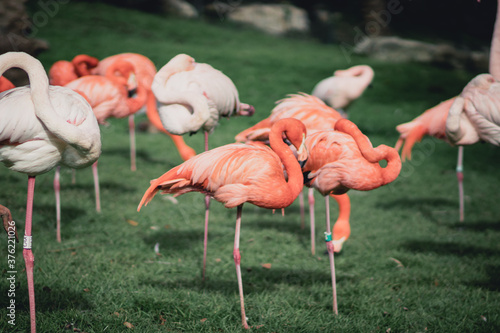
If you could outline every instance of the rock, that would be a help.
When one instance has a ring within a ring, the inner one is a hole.
[[[449,44],[433,44],[415,40],[404,39],[392,36],[390,37],[381,36],[371,38],[367,37],[363,38],[359,43],[354,46],[353,52],[357,54],[369,56],[379,60],[395,62],[405,62],[412,61],[424,63],[432,63],[444,66],[460,69],[467,68],[473,70],[488,71],[488,53],[467,51],[458,49]]]
[[[310,29],[308,16],[306,11],[295,6],[284,4],[253,4],[249,5],[243,5],[229,8],[227,14],[227,18],[232,21],[247,24],[273,35],[283,35],[291,32],[308,33]],[[222,7],[215,10],[224,10]],[[222,13],[218,12],[219,16]]]
[[[186,1],[182,0],[163,0],[163,8],[166,13],[186,18],[197,18],[199,15],[195,7]]]
[[[35,35],[38,28],[31,23],[27,14],[26,9],[24,4],[26,0],[2,0],[0,3],[0,54],[12,51],[22,51],[36,57],[41,52],[48,49],[48,42],[34,38],[30,35]],[[21,69],[11,69],[6,72],[5,76],[13,82],[17,86],[27,84],[28,80],[26,74]],[[40,15],[46,14],[41,10]]]

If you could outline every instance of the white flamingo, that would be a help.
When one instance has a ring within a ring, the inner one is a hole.
[[[97,160],[101,152],[101,143],[99,126],[90,106],[82,96],[68,88],[57,86],[50,86],[43,66],[38,60],[22,52],[11,52],[0,55],[0,75],[10,68],[17,67],[27,72],[31,86],[18,87],[0,94],[0,161],[11,170],[28,174],[28,189],[23,256],[25,261],[28,284],[30,310],[31,332],[36,332],[33,268],[34,257],[31,250],[32,244],[31,232],[35,176],[47,172],[59,164],[74,168],[82,168],[90,165]]]

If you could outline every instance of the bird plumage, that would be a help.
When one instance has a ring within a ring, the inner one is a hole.
[[[319,98],[335,109],[341,109],[345,108],[356,99],[360,97],[373,80],[374,72],[370,66],[364,65],[358,65],[345,70],[339,70],[335,71],[333,76],[324,79],[317,83],[311,94]]]
[[[180,54],[175,57],[159,70],[155,78],[152,89],[157,99],[160,103],[159,112],[162,124],[170,133],[181,135],[201,131],[212,132],[218,123],[220,117],[229,117],[235,114],[249,115],[253,114],[253,107],[240,102],[236,87],[230,78],[220,71],[207,64],[194,62],[194,59],[184,54]]]
[[[239,142],[254,141],[267,141],[272,125],[281,119],[290,118],[294,118],[299,120],[305,125],[308,130],[332,129],[337,121],[343,117],[337,111],[327,105],[317,97],[303,93],[301,94],[290,94],[287,98],[279,100],[271,112],[270,116],[251,127],[243,131],[236,135],[235,140]]]

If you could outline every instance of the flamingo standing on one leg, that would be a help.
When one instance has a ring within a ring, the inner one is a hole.
[[[349,202],[342,204],[338,201],[349,200],[345,193],[350,189],[369,191],[390,183],[396,179],[401,169],[401,161],[397,151],[393,148],[383,145],[373,148],[367,137],[362,134],[355,124],[346,119],[340,119],[335,125],[335,131],[328,130],[317,131],[308,135],[305,143],[310,156],[302,169],[305,176],[305,185],[316,189],[325,197],[327,217],[326,222],[327,229],[326,236],[327,248],[330,260],[333,292],[333,311],[338,314],[336,295],[334,261],[333,253],[336,246],[342,246],[342,238],[335,245],[332,241],[330,230],[329,209],[328,195],[332,196],[339,202],[340,210],[339,219],[333,229],[333,236],[337,231],[349,235],[350,231],[349,223],[345,223],[346,219],[345,207]],[[382,160],[387,160],[387,165],[384,169],[378,164]]]
[[[92,74],[105,75],[108,68],[116,61],[125,60],[133,64],[137,79],[137,84],[146,90],[147,94],[146,100],[141,107],[146,107],[146,114],[149,120],[155,127],[169,136],[173,141],[182,159],[186,160],[195,155],[195,151],[185,143],[182,136],[170,134],[162,125],[158,113],[156,99],[151,89],[156,73],[156,68],[153,62],[145,56],[135,53],[122,53],[116,55],[110,56],[101,60],[96,68],[92,70]],[[136,171],[135,152],[135,132],[134,115],[129,115],[129,125],[131,149],[131,170]],[[130,90],[135,87],[129,87]]]
[[[196,63],[193,58],[185,54],[179,54],[173,58],[164,66],[158,72],[155,76],[152,91],[160,103],[159,114],[162,123],[166,130],[174,134],[182,135],[188,133],[193,133],[203,129],[205,136],[205,151],[208,151],[208,136],[218,123],[220,117],[229,117],[235,113],[239,115],[251,116],[254,112],[254,107],[240,102],[237,89],[231,79],[208,64]],[[203,280],[205,275],[208,230],[209,208],[210,198],[206,195],[205,200],[206,209],[205,214],[204,253],[202,275]]]
[[[31,86],[15,88],[0,94],[0,114],[2,121],[0,125],[0,161],[11,170],[28,174],[28,189],[23,256],[25,261],[29,293],[31,332],[36,332],[35,301],[34,296],[32,238],[31,234],[33,202],[35,176],[47,172],[57,165],[62,164],[72,168],[81,168],[96,162],[101,152],[100,132],[97,121],[90,106],[84,98],[70,89],[57,86],[49,86],[48,79],[42,64],[36,59],[23,52],[11,52],[0,55],[0,75],[10,68],[18,67],[27,72]]]
[[[223,204],[228,208],[238,207],[237,212],[235,238],[233,254],[236,268],[240,299],[242,323],[245,329],[249,329],[245,314],[242,280],[241,276],[239,244],[242,206],[246,201],[262,208],[277,209],[289,206],[297,197],[303,187],[303,178],[301,168],[291,150],[282,140],[283,134],[298,150],[298,161],[304,161],[307,157],[307,152],[304,148],[306,129],[302,123],[295,119],[285,119],[276,123],[273,127],[270,134],[270,141],[271,149],[261,144],[230,144],[213,149],[200,154],[172,169],[157,179],[151,181],[151,185],[145,193],[138,207],[138,212],[142,206],[150,201],[158,191],[180,195],[188,192],[195,191],[210,195]],[[283,165],[288,176],[288,181],[284,178]]]
[[[411,158],[411,150],[415,142],[420,141],[424,135],[430,135],[444,140],[449,143],[458,145],[458,154],[456,172],[458,182],[459,194],[459,220],[464,221],[463,156],[463,145],[459,144],[456,131],[461,131],[459,123],[460,123],[458,115],[465,111],[463,106],[469,107],[470,101],[466,104],[463,98],[453,97],[428,110],[421,115],[410,122],[400,125],[396,128],[401,134],[395,148],[399,150],[404,143],[401,156],[403,160]],[[488,79],[482,81],[500,81],[500,1],[498,1],[496,19],[491,43],[489,65],[489,71],[494,80]],[[483,104],[478,111],[478,115],[485,111],[490,117],[499,111],[493,100],[493,96],[489,95],[480,104],[489,99],[493,104],[487,106]],[[477,84],[480,80],[476,76],[474,85],[469,84],[463,91],[469,100],[474,99],[470,92],[478,88]],[[448,130],[448,118],[453,104],[455,116],[452,116],[451,125],[452,129]],[[491,131],[483,134],[486,136],[492,136]],[[459,117],[469,117],[466,114],[471,112],[466,112]],[[463,144],[470,144],[476,142],[473,138],[469,143]],[[477,127],[475,130],[479,132],[483,130]],[[485,86],[489,83],[483,82],[482,85]],[[488,88],[482,90],[484,93]]]
[[[293,118],[298,119],[303,122],[309,133],[318,130],[329,130],[334,128],[336,122],[342,118],[341,114],[327,105],[317,97],[306,94],[293,94],[277,102],[277,106],[272,110],[270,116],[251,127],[243,131],[236,135],[235,140],[240,142],[255,141],[260,141],[267,142],[271,126],[280,119],[289,118]],[[333,196],[339,206],[339,217],[335,224],[336,232],[333,240],[337,252],[342,249],[342,243],[349,237],[350,233],[349,217],[350,213],[350,202],[349,198],[346,194],[342,196]],[[311,254],[315,255],[315,234],[314,191],[310,188],[308,197],[310,218]],[[300,192],[301,226],[304,229],[304,206],[303,194]]]
[[[132,115],[140,109],[147,97],[146,89],[141,85],[137,87],[137,93],[135,97],[129,97],[127,88],[130,78],[134,78],[134,68],[131,63],[125,60],[120,60],[113,63],[108,69],[106,76],[94,75],[86,75],[72,81],[65,86],[81,94],[85,97],[91,106],[99,124],[105,124],[107,119],[111,117],[122,118]],[[59,193],[60,189],[59,178],[59,168],[57,168],[54,180],[54,186],[56,194],[57,218],[57,240],[61,243],[60,224],[60,204]],[[96,211],[101,211],[97,161],[92,166],[93,171],[96,203]]]
[[[358,65],[348,69],[335,71],[333,76],[327,78],[320,81],[313,89],[311,94],[319,98],[332,107],[339,110],[344,109],[356,99],[360,97],[373,80],[374,72],[370,66],[366,65]]]
[[[459,182],[460,214],[460,221],[464,221],[463,184],[463,169],[462,165],[463,157],[463,145],[468,145],[473,144],[479,141],[485,141],[500,147],[500,81],[497,81],[491,74],[480,74],[468,83],[462,92],[455,100],[450,109],[446,122],[446,136],[448,141],[455,145],[459,145],[459,152],[457,166],[457,174]]]

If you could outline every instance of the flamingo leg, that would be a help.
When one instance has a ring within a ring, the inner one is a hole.
[[[315,202],[314,195],[314,190],[313,188],[309,188],[308,196],[309,204],[310,220],[311,240],[311,251],[312,255],[315,255],[315,221],[314,206]]]
[[[239,249],[240,233],[241,221],[242,209],[242,205],[237,206],[237,214],[235,234],[235,239],[234,243],[233,256],[235,264],[238,283],[239,293],[240,298],[241,310],[242,324],[245,329],[249,329],[246,318],[244,306],[244,300],[242,280],[241,273],[241,266],[240,268],[241,257]]]
[[[206,194],[205,199],[205,219],[204,240],[204,247],[203,260],[202,279],[204,282],[205,278],[206,263],[207,255],[208,232],[209,211],[210,201],[210,196]],[[208,151],[208,133],[209,132],[205,131],[205,151]]]
[[[34,256],[32,252],[32,238],[31,233],[32,225],[33,205],[35,181],[35,176],[28,176],[28,185],[27,202],[25,226],[25,233],[23,245],[23,257],[25,262],[28,286],[30,312],[31,332],[34,333],[36,332],[36,325],[35,302],[34,280],[33,276],[34,260]]]
[[[71,181],[73,185],[76,184],[76,171],[75,169],[71,169],[72,171],[72,177]]]
[[[136,148],[135,129],[134,114],[130,114],[128,119],[129,125],[130,145],[131,168],[131,171],[136,171]]]
[[[459,146],[458,151],[458,156],[456,172],[458,181],[459,195],[459,207],[460,221],[463,222],[464,220],[464,199],[463,178],[464,178],[463,171],[463,146]]]
[[[99,181],[98,174],[98,161],[97,161],[93,163],[92,168],[94,180],[95,193],[96,203],[96,210],[97,212],[101,212],[100,197]]]
[[[333,243],[335,252],[338,253],[342,250],[343,243],[349,238],[351,231],[349,218],[350,216],[350,199],[347,193],[339,195],[330,194],[331,197],[335,199],[339,207],[339,215],[333,227]]]
[[[60,166],[57,166],[55,173],[53,185],[54,187],[56,203],[56,236],[57,242],[61,243],[61,234],[60,230],[61,214],[60,193]]]
[[[302,190],[299,195],[300,214],[301,218],[301,229],[304,229],[305,227],[305,215],[304,200],[304,196]]]
[[[331,273],[332,284],[333,304],[333,311],[336,316],[338,313],[337,298],[336,291],[336,278],[335,274],[334,255],[334,246],[332,242],[332,235],[330,231],[330,218],[329,199],[329,195],[325,196],[326,222],[326,226],[325,239],[329,257]]]

